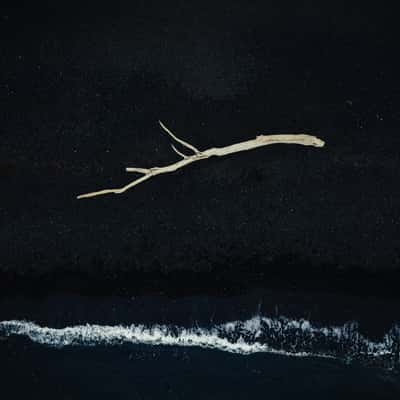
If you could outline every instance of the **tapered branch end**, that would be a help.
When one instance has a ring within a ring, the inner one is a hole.
[[[186,159],[188,156],[181,152],[172,144],[171,143],[171,148],[179,155],[184,159]]]
[[[324,147],[325,145],[325,141],[322,140],[316,137],[313,137],[312,144],[315,147]]]
[[[159,120],[160,121],[158,121],[162,129],[177,142],[184,146],[185,147],[191,150],[196,154],[200,153],[200,150],[196,148],[196,147],[185,141],[179,138],[169,129]]]
[[[124,169],[128,172],[134,172],[144,174],[146,174],[150,173],[150,169],[144,168],[131,167],[127,167]]]
[[[80,199],[88,198],[90,197],[94,197],[87,194],[81,194],[83,195],[79,195],[75,198],[79,200]]]

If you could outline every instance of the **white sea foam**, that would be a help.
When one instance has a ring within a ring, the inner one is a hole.
[[[133,324],[129,326],[117,325],[113,326],[89,324],[60,328],[43,327],[33,322],[14,320],[0,322],[0,335],[5,336],[17,335],[28,337],[33,341],[45,345],[60,347],[78,345],[82,346],[136,344],[174,346],[191,346],[225,351],[240,354],[249,354],[263,352],[282,354],[296,356],[309,356],[330,357],[351,359],[358,358],[366,359],[377,358],[398,360],[400,341],[400,328],[396,325],[379,341],[374,341],[359,333],[356,322],[348,323],[342,326],[318,326],[305,319],[296,320],[284,317],[272,318],[257,316],[244,321],[234,321],[209,327],[196,327],[188,328],[171,325],[151,325]]]

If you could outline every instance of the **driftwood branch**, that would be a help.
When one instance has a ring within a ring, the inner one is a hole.
[[[142,174],[142,176],[132,181],[123,187],[111,189],[106,189],[88,193],[77,196],[77,199],[88,198],[111,193],[120,194],[137,185],[157,175],[173,172],[190,164],[214,156],[225,156],[230,154],[254,149],[260,147],[275,144],[297,144],[306,146],[323,147],[324,141],[314,136],[303,134],[287,134],[265,135],[260,135],[253,139],[223,147],[216,147],[201,151],[194,146],[182,140],[175,135],[159,120],[160,127],[178,143],[193,153],[190,156],[180,151],[172,144],[171,147],[182,159],[172,164],[161,167],[144,168],[128,167],[125,171]]]

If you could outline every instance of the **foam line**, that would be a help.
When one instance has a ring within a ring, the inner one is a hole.
[[[242,321],[234,321],[209,327],[196,327],[188,328],[171,325],[151,325],[133,324],[128,326],[118,325],[112,326],[91,324],[71,326],[60,328],[53,328],[41,326],[33,322],[18,320],[0,321],[0,335],[7,337],[13,335],[24,336],[37,343],[55,347],[109,345],[136,344],[174,346],[192,346],[211,349],[215,349],[244,355],[263,352],[299,356],[311,356],[345,358],[388,358],[398,360],[400,344],[400,328],[395,326],[378,341],[373,341],[360,333],[355,322],[347,323],[342,326],[317,326],[304,319],[297,320],[284,317],[272,318],[258,316]]]

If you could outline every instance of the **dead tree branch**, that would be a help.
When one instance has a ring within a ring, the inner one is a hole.
[[[230,154],[254,149],[260,147],[275,144],[297,144],[306,146],[323,147],[324,141],[314,136],[303,134],[287,134],[265,135],[260,135],[253,139],[223,147],[216,147],[201,151],[194,146],[177,137],[159,120],[160,127],[178,143],[193,153],[190,156],[178,150],[175,146],[171,144],[172,148],[182,159],[172,164],[161,167],[144,168],[128,167],[125,171],[142,174],[142,176],[132,181],[123,187],[111,189],[106,189],[88,193],[77,196],[77,199],[88,198],[111,193],[120,194],[137,185],[157,175],[173,172],[184,167],[189,164],[214,156],[225,156]]]

